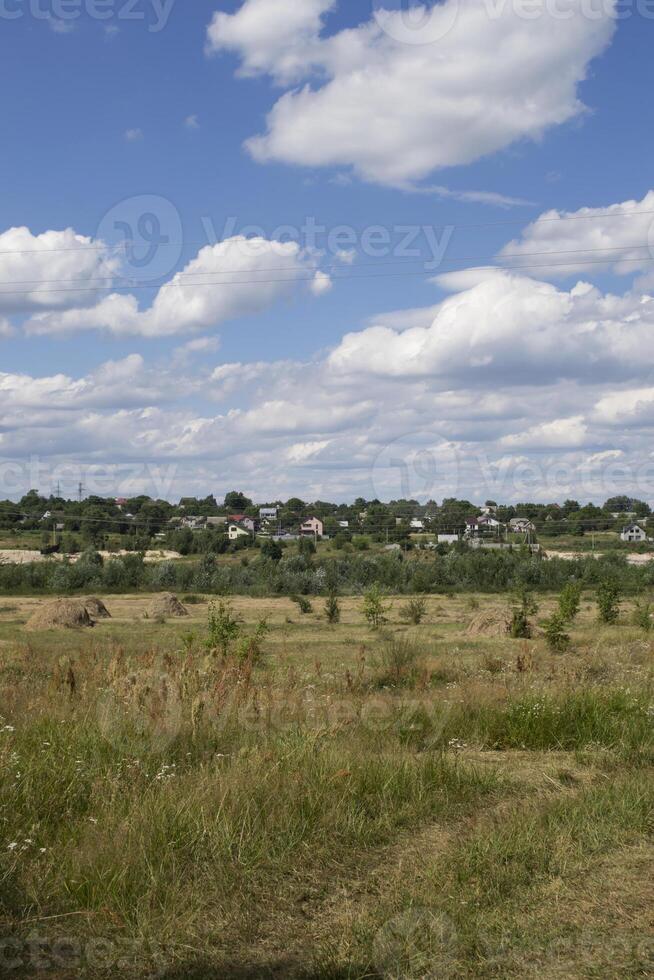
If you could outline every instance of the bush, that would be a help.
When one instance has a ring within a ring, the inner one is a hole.
[[[306,596],[300,595],[291,595],[291,601],[297,604],[302,615],[303,614],[308,614],[312,612],[313,608],[310,600]]]
[[[518,639],[528,639],[532,637],[532,628],[528,617],[534,614],[539,610],[530,592],[523,588],[519,594],[513,605],[513,612],[511,624],[509,628],[509,632],[512,637]]]
[[[391,608],[383,603],[383,594],[378,584],[374,583],[364,595],[363,612],[368,623],[373,629],[377,629],[386,623],[385,613]]]
[[[385,672],[385,679],[395,686],[399,686],[411,679],[417,667],[422,656],[422,649],[407,637],[391,636],[382,643],[379,649],[379,658]]]
[[[401,618],[415,625],[419,625],[422,621],[426,613],[426,599],[422,597],[413,597],[401,608],[400,612]]]
[[[604,581],[599,587],[597,593],[597,603],[600,622],[607,624],[613,624],[617,622],[619,617],[621,596],[618,586],[614,582]]]
[[[544,630],[547,643],[550,649],[557,652],[563,652],[569,648],[570,642],[570,636],[566,633],[565,628],[568,621],[561,613],[555,613],[545,624]]]
[[[634,624],[646,632],[650,632],[653,628],[652,615],[652,607],[650,602],[637,602],[636,605],[633,616],[633,620]]]
[[[560,594],[558,602],[560,615],[565,622],[572,622],[578,614],[580,608],[582,589],[579,583],[570,582],[566,584]]]
[[[331,592],[327,598],[325,604],[325,613],[328,623],[335,624],[340,621],[340,607],[336,593]]]

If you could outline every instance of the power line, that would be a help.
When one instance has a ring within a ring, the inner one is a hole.
[[[172,288],[225,287],[243,285],[268,285],[288,283],[311,282],[315,280],[316,269],[309,276],[299,275],[284,279],[246,279],[227,282],[183,282],[175,281],[166,283],[158,287],[144,284],[104,287],[22,290],[16,291],[0,290],[0,296],[27,295],[31,296],[46,295],[53,293],[87,293],[110,292],[125,290],[157,289],[159,291]],[[496,271],[517,271],[543,268],[547,269],[576,267],[583,267],[591,265],[607,265],[607,259],[553,263],[548,262],[495,266],[489,267]],[[451,266],[453,261],[448,260],[428,274],[424,269],[416,272],[405,272],[356,275],[348,276],[342,275],[334,276],[334,281],[352,281],[385,278],[423,277],[432,274],[438,274],[444,266]],[[621,264],[634,263],[640,264],[654,262],[654,256],[645,258],[622,258],[618,260]]]
[[[633,251],[639,249],[646,249],[651,252],[654,246],[649,243],[596,248],[561,250],[547,250],[536,252],[495,254],[491,256],[461,256],[446,262],[492,262],[500,258],[512,258],[519,259],[545,256],[582,255],[602,252]],[[124,276],[114,277],[107,275],[75,278],[66,278],[23,280],[0,280],[0,286],[11,285],[43,285],[47,284],[107,282],[111,281],[112,285],[105,287],[92,287],[94,291],[104,288],[140,288],[143,284]],[[397,257],[387,261],[357,262],[357,268],[368,267],[391,266],[399,263],[412,264],[422,262],[424,258]],[[222,275],[239,275],[242,270],[232,269],[218,269],[204,272],[175,272],[175,280],[192,277]],[[275,266],[258,268],[250,271],[257,273],[278,272],[295,272],[298,266]],[[314,271],[336,271],[343,269],[343,263],[335,261]],[[607,257],[606,262],[616,264],[622,261],[642,261],[635,257],[631,260]],[[125,285],[118,286],[114,280],[122,280]],[[148,285],[143,288],[165,288]],[[502,264],[496,268],[509,268]],[[190,285],[182,281],[181,285]],[[166,285],[177,285],[171,282]],[[423,268],[422,273],[428,274]]]
[[[110,245],[104,244],[96,246],[91,245],[71,247],[61,247],[37,249],[18,249],[0,250],[0,255],[11,254],[32,254],[85,251],[106,251],[111,249],[141,247],[149,247],[151,243],[136,242],[126,238],[124,241]],[[556,217],[540,218],[528,223],[529,227],[547,223],[586,220],[597,220],[617,218],[629,218],[641,216],[654,215],[654,209],[626,212],[610,211],[588,214],[557,215]],[[525,221],[524,217],[499,221],[458,224],[453,227],[460,230],[469,230],[481,228],[501,227],[519,224],[524,225]],[[206,239],[201,241],[171,242],[164,242],[158,243],[158,247],[172,247],[177,248],[214,246],[222,243],[218,242],[210,243]],[[452,227],[451,223],[443,223],[429,226],[435,228]]]

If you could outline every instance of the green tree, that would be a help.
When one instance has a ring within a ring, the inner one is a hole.
[[[261,553],[262,557],[269,559],[275,562],[279,562],[283,556],[283,550],[280,542],[276,541],[272,538],[265,538],[261,546]]]
[[[651,603],[644,601],[638,601],[636,605],[633,616],[634,624],[640,628],[645,632],[650,632],[654,625],[652,619],[652,608]]]
[[[544,629],[546,641],[550,649],[557,652],[563,652],[569,648],[570,642],[570,637],[566,632],[565,628],[568,621],[561,613],[555,613],[546,621]]]
[[[612,624],[616,623],[619,617],[621,596],[620,590],[615,583],[608,581],[604,581],[599,587],[597,591],[597,601],[599,617],[600,622],[607,624]]]
[[[426,612],[426,599],[423,597],[413,597],[400,609],[400,614],[403,619],[415,625],[419,625],[422,621]]]
[[[558,599],[559,611],[560,615],[565,622],[573,622],[579,612],[581,600],[582,589],[580,583],[569,582],[564,587]]]
[[[334,625],[340,621],[340,608],[337,595],[335,592],[330,592],[325,603],[325,613],[328,623]]]
[[[385,605],[382,592],[380,586],[376,583],[367,590],[364,596],[363,611],[365,617],[369,624],[373,629],[377,629],[387,622],[385,615],[389,610],[390,606]]]
[[[242,493],[238,491],[230,491],[225,495],[224,502],[225,508],[232,513],[241,513],[253,506],[253,502]]]

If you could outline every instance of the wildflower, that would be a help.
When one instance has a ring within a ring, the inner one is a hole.
[[[16,849],[18,847],[18,843],[16,842],[10,842],[8,846],[8,850],[12,851]]]

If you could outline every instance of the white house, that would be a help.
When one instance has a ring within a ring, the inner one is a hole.
[[[438,534],[437,538],[438,544],[455,544],[459,542],[460,538],[459,534]]]
[[[237,524],[230,524],[228,528],[228,537],[230,541],[235,541],[244,536],[247,537],[249,536],[249,531],[243,527],[242,527]]]
[[[260,521],[264,522],[269,521],[277,521],[278,517],[279,509],[278,507],[268,507],[264,508],[262,507],[259,511],[259,517]]]
[[[415,518],[411,520],[410,526],[411,530],[418,531],[425,531],[425,525],[424,521],[420,519]]]
[[[322,537],[324,532],[324,526],[322,521],[314,516],[304,521],[300,528],[300,534],[304,536],[309,535],[317,537]]]
[[[535,532],[535,525],[527,518],[520,517],[518,518],[514,518],[510,520],[509,525],[511,531],[517,533]]]
[[[338,523],[339,527],[343,529],[349,529],[349,521],[347,520],[339,520]]]
[[[635,524],[630,524],[624,528],[620,536],[623,542],[642,542],[647,540],[647,534],[641,527]]]

